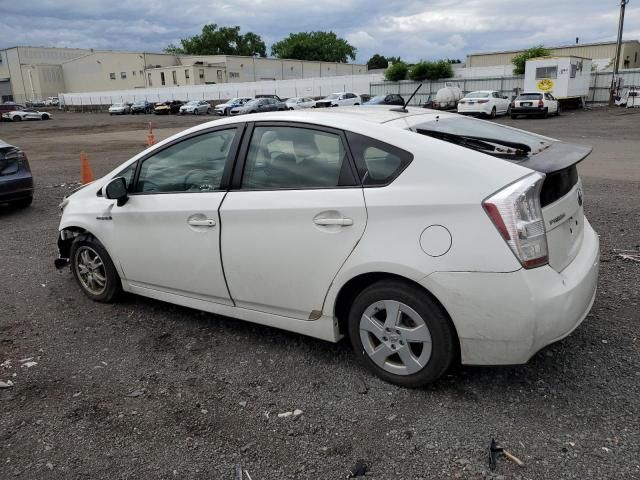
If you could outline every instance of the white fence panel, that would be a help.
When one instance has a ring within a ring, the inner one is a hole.
[[[340,91],[349,91],[360,94],[368,94],[371,82],[380,82],[383,78],[382,74],[357,75],[285,80],[183,86],[106,91],[102,92],[68,93],[60,93],[59,97],[62,105],[75,106],[108,105],[119,102],[134,102],[138,100],[146,100],[150,102],[158,102],[170,100],[189,100],[202,99],[210,101],[223,100],[241,96],[252,97],[258,94],[276,94],[282,98],[287,98],[297,96],[321,96]]]

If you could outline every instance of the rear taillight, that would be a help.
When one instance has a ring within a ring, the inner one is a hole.
[[[543,100],[539,100],[538,103],[538,108],[542,108],[544,107],[544,103]]]
[[[534,268],[548,263],[548,249],[545,228],[540,201],[540,192],[545,178],[545,174],[535,173],[524,178],[508,186],[494,194],[483,202],[483,207],[503,238],[507,243],[524,268]]]
[[[478,100],[477,103],[482,104],[488,103],[488,100],[484,99],[485,100]]]

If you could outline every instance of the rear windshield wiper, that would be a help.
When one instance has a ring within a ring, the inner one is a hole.
[[[476,150],[493,152],[499,154],[525,156],[533,150],[529,145],[522,143],[486,137],[465,135],[457,134],[446,132],[423,129],[416,129],[418,133],[429,136]]]

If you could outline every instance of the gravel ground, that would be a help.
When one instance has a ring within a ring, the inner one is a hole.
[[[588,318],[571,336],[539,353],[525,366],[498,368],[457,367],[436,384],[420,390],[401,389],[373,378],[356,363],[347,342],[334,344],[134,296],[112,305],[94,304],[81,293],[68,271],[56,272],[52,262],[56,255],[57,203],[79,178],[79,151],[87,152],[96,176],[104,174],[144,147],[146,122],[153,119],[158,139],[207,119],[200,117],[112,117],[102,114],[57,114],[51,122],[0,124],[0,138],[23,147],[29,156],[38,187],[34,204],[27,210],[0,209],[0,381],[12,380],[14,387],[0,390],[0,478],[55,479],[232,479],[232,465],[241,463],[255,479],[340,479],[357,459],[364,459],[370,466],[370,478],[387,479],[503,478],[526,479],[605,479],[640,478],[640,293],[640,264],[619,258],[615,249],[640,250],[638,129],[640,113],[602,108],[543,120],[497,120],[503,123],[596,147],[581,167],[588,218],[601,236],[602,263],[598,297]],[[525,469],[500,459],[495,473],[488,473],[486,447],[492,437],[526,463]],[[302,409],[298,417],[278,418],[278,413]]]

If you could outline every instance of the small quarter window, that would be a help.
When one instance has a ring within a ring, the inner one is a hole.
[[[393,181],[409,164],[413,158],[412,154],[399,148],[363,135],[347,132],[347,139],[353,153],[360,177],[366,186],[386,185]]]

